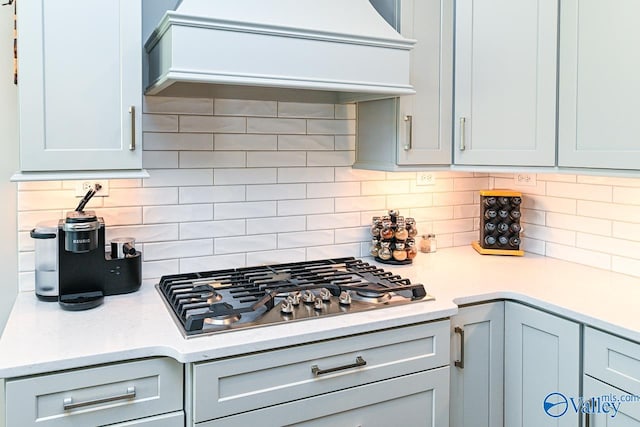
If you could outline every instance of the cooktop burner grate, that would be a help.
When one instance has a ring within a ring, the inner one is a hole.
[[[418,301],[434,299],[426,293],[423,284],[413,284],[407,279],[355,258],[350,257],[231,269],[163,276],[157,286],[162,296],[187,336],[240,328],[365,310]]]

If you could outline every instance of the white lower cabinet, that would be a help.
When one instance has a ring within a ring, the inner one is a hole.
[[[640,344],[589,327],[585,327],[584,336],[584,362],[583,399],[586,401],[584,427],[640,427],[640,396],[640,371]]]
[[[246,426],[259,423],[263,426],[301,425],[308,426],[360,425],[373,426],[388,426],[398,423],[407,427],[430,426],[439,427],[449,425],[449,321],[419,324],[242,356],[193,364],[193,422],[200,426]]]
[[[10,427],[25,427],[30,426],[53,427],[100,426],[104,425],[133,426],[176,427],[184,425],[183,401],[183,365],[170,358],[156,358],[143,360],[7,380],[5,385],[6,393],[6,425]]]
[[[564,409],[562,405],[556,405],[548,409],[549,415],[545,410],[544,402],[557,403],[560,396],[548,396],[553,393],[559,393],[565,396],[580,396],[580,324],[513,302],[505,302],[505,373],[504,406],[505,412],[504,425],[510,427],[579,427],[580,416],[569,409],[564,415],[553,417]]]
[[[451,319],[451,374],[450,413],[451,427],[503,427],[504,318],[504,301],[479,305],[461,307],[458,314]]]

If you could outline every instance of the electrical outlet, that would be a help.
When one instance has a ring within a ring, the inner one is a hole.
[[[433,172],[417,172],[417,181],[416,185],[421,186],[430,186],[435,185],[435,176]]]
[[[537,186],[537,175],[535,174],[523,173],[516,173],[514,176],[515,185],[520,186]]]
[[[109,196],[109,180],[84,180],[76,182],[75,191],[75,197],[83,197],[91,188],[95,188],[96,183],[102,187],[95,193],[94,197],[105,197]]]

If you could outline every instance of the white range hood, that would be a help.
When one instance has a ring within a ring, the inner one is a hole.
[[[384,98],[416,93],[410,85],[410,52],[416,41],[404,38],[387,23],[367,0],[183,0],[174,11],[167,11],[145,45],[149,61],[149,84],[146,95],[166,94],[173,95],[175,91],[223,97],[251,97],[284,98],[324,102],[348,102]]]

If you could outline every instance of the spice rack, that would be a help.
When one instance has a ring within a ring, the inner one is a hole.
[[[395,265],[402,265],[411,264],[417,253],[415,238],[418,232],[414,218],[405,218],[399,215],[399,211],[395,210],[390,210],[386,216],[375,216],[372,218],[371,233],[372,237],[371,254],[378,262]]]
[[[525,252],[520,249],[521,242],[520,237],[521,227],[520,222],[521,214],[520,207],[522,200],[522,194],[516,191],[506,190],[481,190],[480,195],[480,232],[479,241],[471,242],[474,249],[481,254],[510,255],[523,256]]]

